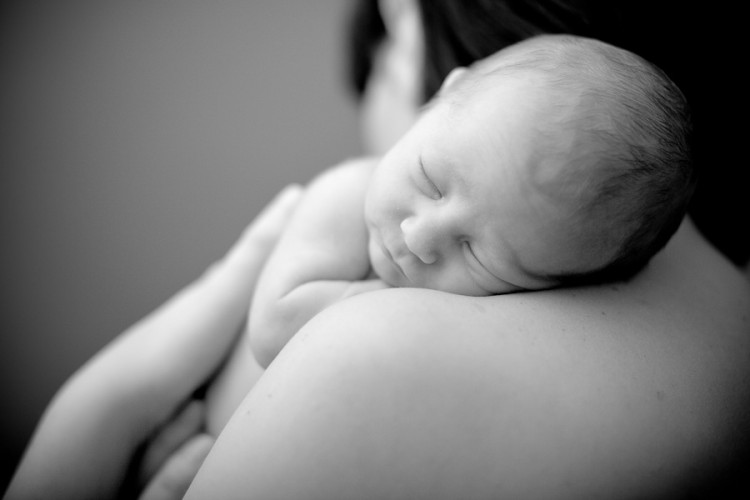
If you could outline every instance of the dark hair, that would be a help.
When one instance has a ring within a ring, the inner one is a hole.
[[[354,4],[348,28],[349,42],[347,46],[347,82],[357,97],[361,97],[365,90],[366,84],[371,71],[376,50],[386,33],[384,23],[379,11],[378,0],[361,0]]]
[[[601,0],[552,0],[532,2],[525,0],[417,0],[423,23],[425,42],[425,52],[423,74],[423,102],[427,101],[436,93],[445,77],[456,67],[467,66],[494,53],[507,46],[535,35],[547,33],[564,33],[601,39],[601,28],[605,27],[608,34],[618,29],[618,10],[602,5]],[[372,63],[373,54],[386,32],[376,0],[362,0],[355,6],[350,25],[349,66],[349,82],[357,95],[363,92]]]
[[[672,0],[646,3],[630,0],[418,0],[422,16],[425,41],[423,84],[424,102],[432,97],[447,74],[456,66],[466,66],[511,44],[537,34],[548,33],[565,33],[595,38],[629,50],[662,68],[682,90],[692,107],[695,127],[694,147],[696,168],[701,172],[701,180],[690,207],[691,217],[705,236],[736,264],[745,264],[750,257],[750,237],[737,237],[738,225],[723,222],[747,217],[747,185],[738,181],[741,142],[736,140],[737,132],[732,117],[736,108],[733,95],[723,87],[732,80],[741,81],[740,65],[721,65],[725,78],[707,78],[702,74],[717,52],[725,53],[730,50],[739,57],[739,47],[726,42],[726,19],[739,13]],[[349,81],[355,94],[362,95],[370,71],[373,55],[386,32],[375,0],[358,0],[349,25]]]

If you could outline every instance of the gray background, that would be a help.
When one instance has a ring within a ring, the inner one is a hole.
[[[188,1],[184,0],[100,1],[4,1],[0,7],[0,224],[2,266],[0,308],[0,492],[3,488],[44,406],[65,378],[115,335],[155,307],[196,276],[227,249],[256,212],[287,182],[306,182],[319,170],[359,152],[355,106],[344,84],[347,0]]]

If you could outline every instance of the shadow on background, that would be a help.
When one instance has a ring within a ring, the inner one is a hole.
[[[15,0],[0,6],[0,65],[3,73],[0,96],[0,229],[2,236],[2,313],[0,317],[0,451],[0,488],[2,492],[45,405],[64,380],[100,347],[196,276],[227,249],[248,222],[281,187],[290,182],[306,182],[321,169],[358,153],[356,114],[344,84],[344,53],[347,0],[281,0],[221,2],[175,1],[143,2],[53,1],[26,2]]]

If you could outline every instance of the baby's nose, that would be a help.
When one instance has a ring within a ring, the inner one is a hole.
[[[437,247],[439,236],[439,226],[430,220],[425,218],[417,218],[412,216],[403,220],[400,226],[403,233],[406,246],[421,261],[426,264],[434,264],[438,259]]]

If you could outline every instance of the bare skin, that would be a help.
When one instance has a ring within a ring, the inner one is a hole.
[[[701,482],[736,452],[748,430],[744,412],[750,400],[750,287],[742,274],[719,256],[686,221],[673,240],[642,273],[628,283],[479,298],[415,289],[392,289],[357,296],[325,310],[295,336],[234,412],[188,492],[188,498],[202,498],[209,494],[243,495],[264,498],[595,498],[674,497]]]
[[[240,384],[219,380],[209,400],[209,421],[219,430],[229,420],[187,494],[189,499],[217,495],[269,498],[645,498],[675,498],[692,489],[749,446],[742,438],[749,434],[746,410],[750,405],[750,286],[742,272],[731,265],[686,221],[667,247],[635,279],[622,284],[477,298],[455,296],[427,290],[395,289],[365,294],[343,301],[318,315],[296,335],[264,375],[248,349],[237,348],[229,368],[246,374]],[[369,152],[382,155],[413,122],[417,114],[423,37],[415,2],[383,2],[381,8],[388,35],[379,51],[363,104],[363,129]]]

